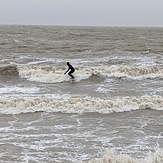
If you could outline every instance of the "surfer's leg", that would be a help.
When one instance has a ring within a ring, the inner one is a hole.
[[[67,74],[70,76],[72,77],[70,78],[74,78],[74,76],[70,73],[72,73],[71,71]]]

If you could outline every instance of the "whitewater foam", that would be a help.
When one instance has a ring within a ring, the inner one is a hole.
[[[97,98],[88,96],[86,97],[70,96],[58,98],[59,97],[41,96],[34,97],[24,96],[25,97],[19,96],[13,96],[9,95],[11,96],[4,96],[0,97],[0,111],[1,113],[10,114],[16,114],[23,113],[40,111],[51,112],[75,113],[81,113],[92,112],[106,114],[114,112],[121,112],[135,110],[142,109],[146,109],[163,110],[163,98],[160,96],[153,96],[131,97],[125,97],[119,98],[121,97],[113,98],[108,97],[106,98]]]

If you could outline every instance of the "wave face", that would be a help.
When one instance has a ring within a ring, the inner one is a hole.
[[[105,67],[78,67],[77,66],[76,71],[74,74],[75,77],[77,82],[82,81],[80,80],[88,79],[93,75],[97,75],[103,77],[114,77],[121,78],[125,77],[131,79],[140,79],[138,80],[144,79],[148,79],[163,78],[163,68],[155,67],[144,67],[124,66],[112,66],[108,67],[104,66]],[[64,75],[64,68],[60,68],[51,66],[29,66],[27,67],[20,67],[18,68],[20,77],[23,78],[33,81],[48,83],[58,83],[68,81],[69,79],[68,77]]]
[[[1,97],[0,100],[0,111],[1,113],[10,114],[15,114],[31,112],[43,111],[50,112],[75,113],[99,113],[106,114],[114,112],[121,112],[134,110],[145,109],[163,110],[163,98],[159,96],[144,96],[139,98],[133,97],[111,98],[106,98],[84,97],[74,97],[54,98],[45,96],[31,97],[21,97],[19,96],[15,97],[7,96],[5,97]]]

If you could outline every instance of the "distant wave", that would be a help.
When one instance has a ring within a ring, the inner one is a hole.
[[[97,113],[108,114],[114,112],[121,112],[135,110],[142,109],[146,109],[163,110],[163,97],[159,96],[147,96],[149,95],[138,97],[120,97],[112,98],[108,97],[104,98],[97,98],[88,96],[86,97],[75,96],[69,97],[58,97],[44,96],[30,97],[20,96],[22,95],[13,96],[9,95],[11,96],[0,96],[0,112],[6,114],[16,114],[23,113],[40,111],[51,112],[74,113],[85,113],[89,112],[90,113],[92,112]]]
[[[13,65],[4,65],[6,66],[1,66],[0,69],[0,76],[18,76],[19,75],[18,71],[17,66]]]
[[[109,148],[106,152],[106,153],[102,158],[98,159],[91,159],[93,160],[82,162],[85,163],[162,163],[163,157],[163,150],[160,149],[153,153],[149,153],[147,157],[140,159],[134,158],[126,154],[116,154],[116,152],[110,149]]]
[[[94,67],[77,67],[75,72],[74,75],[76,77],[76,81],[78,82],[82,80],[88,79],[93,75],[97,75],[103,77],[113,77],[122,78],[124,77],[132,79],[138,79],[138,80],[151,78],[149,79],[162,78],[163,78],[163,68],[154,66],[152,67],[137,67],[131,66],[113,65],[113,66],[106,67],[108,66]],[[69,77],[68,75],[64,75],[64,73],[66,69],[62,67],[44,66],[21,66],[23,67],[18,67],[19,74],[21,78],[25,78],[31,81],[34,81],[46,83],[58,83],[62,82],[69,81]]]

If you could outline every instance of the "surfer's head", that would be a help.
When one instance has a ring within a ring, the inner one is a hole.
[[[67,61],[67,65],[70,65],[69,61],[68,63]]]

